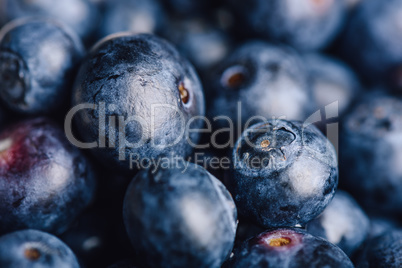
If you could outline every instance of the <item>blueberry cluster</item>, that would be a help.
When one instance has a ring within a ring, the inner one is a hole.
[[[329,268],[402,267],[402,0],[214,0],[0,0],[0,268],[194,268]]]

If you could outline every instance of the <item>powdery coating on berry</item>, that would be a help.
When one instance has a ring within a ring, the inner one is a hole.
[[[0,267],[38,267],[49,268],[53,267],[68,268],[78,268],[80,267],[76,258],[71,250],[60,240],[56,237],[47,233],[35,230],[24,230],[11,233],[0,237]]]
[[[289,120],[304,120],[314,111],[315,103],[307,78],[307,74],[298,55],[291,49],[285,46],[280,46],[258,41],[252,41],[244,44],[230,55],[226,60],[222,61],[216,69],[212,69],[207,78],[209,87],[206,87],[206,95],[209,100],[207,114],[211,119],[217,116],[227,116],[237,123],[236,118],[240,115],[243,128],[247,121],[250,126],[250,118],[259,116],[267,119],[278,118],[285,118]],[[214,120],[217,129],[227,127],[224,120]],[[242,106],[239,108],[239,101]]]
[[[260,267],[269,267],[282,268],[301,267],[322,268],[320,267],[337,268],[350,268],[354,267],[350,260],[343,251],[336,246],[323,239],[315,237],[300,229],[279,229],[275,230],[270,230],[260,234],[255,237],[248,240],[235,250],[230,259],[224,267],[229,268]]]
[[[99,9],[90,1],[86,0],[75,0],[51,2],[44,0],[33,1],[17,0],[0,0],[0,25],[16,19],[31,17],[44,17],[54,19],[62,22],[62,23],[67,25],[83,39],[89,39],[98,26]]]
[[[145,170],[139,172],[128,188],[125,199],[123,212],[126,229],[133,246],[138,254],[138,260],[151,267],[220,267],[231,251],[234,241],[237,223],[237,214],[235,205],[229,193],[221,182],[207,172],[202,167],[190,164],[186,171],[181,168],[160,169],[155,173]]]
[[[0,140],[3,147],[0,157],[0,234],[20,229],[33,228],[58,233],[64,231],[75,218],[92,201],[95,191],[95,179],[92,168],[81,152],[67,141],[62,130],[44,117],[21,122],[4,130],[0,135]]]
[[[278,42],[283,42],[291,45],[301,51],[309,51],[321,49],[327,46],[335,37],[340,30],[346,13],[344,1],[332,0],[306,0],[302,1],[294,0],[275,0],[271,1],[257,0],[253,0],[245,2],[232,0],[228,2],[232,7],[245,32],[249,35],[251,34]]]
[[[359,102],[355,106],[345,118],[343,126],[340,155],[342,161],[340,166],[345,179],[341,180],[342,187],[352,193],[366,211],[381,212],[392,216],[402,213],[402,180],[400,179],[402,175],[402,142],[401,138],[402,128],[402,99],[396,96],[392,96],[382,93],[374,93],[368,95]]]
[[[84,48],[78,37],[66,27],[58,22],[47,19],[25,19],[12,22],[3,27],[0,33],[0,96],[6,105],[12,109],[22,113],[35,114],[45,114],[67,108],[68,104],[67,100],[70,92],[76,69],[84,54]]]
[[[313,91],[314,97],[320,109],[324,108],[328,109],[328,105],[334,102],[337,102],[337,109],[334,114],[334,116],[342,115],[356,97],[360,90],[360,84],[354,72],[344,63],[334,58],[314,53],[310,53],[302,56],[308,70],[309,78]],[[326,110],[328,120],[329,115]]]
[[[361,4],[352,18],[346,29],[342,44],[342,50],[345,57],[359,72],[362,76],[372,84],[382,84],[384,81],[393,86],[400,86],[400,65],[402,58],[402,52],[400,48],[402,44],[402,34],[400,21],[402,10],[402,2],[398,0],[389,0],[385,2],[381,1],[361,1]]]
[[[135,34],[142,33],[154,33],[159,30],[164,23],[164,14],[160,3],[156,0],[120,0],[118,1],[106,1],[104,4],[104,10],[102,17],[101,27],[98,29],[100,37],[102,37],[119,32],[130,32]]]
[[[377,267],[381,268],[396,267],[402,267],[402,230],[390,230],[382,235],[372,239],[368,241],[363,250],[362,254],[358,258],[356,262],[356,267],[360,268]]]
[[[105,106],[104,111],[87,109],[81,111],[75,115],[74,119],[82,140],[86,142],[98,141],[100,135],[105,137],[104,145],[99,144],[99,148],[91,150],[98,159],[109,166],[117,167],[123,171],[130,171],[130,166],[128,160],[133,155],[141,159],[155,159],[161,156],[176,154],[184,158],[191,154],[193,148],[187,138],[193,143],[197,143],[200,135],[196,131],[186,134],[186,128],[190,119],[195,116],[203,116],[205,111],[203,90],[199,79],[192,65],[178,53],[176,49],[168,42],[158,37],[147,34],[134,35],[126,33],[113,35],[102,40],[95,45],[81,67],[77,77],[73,91],[73,104],[92,103],[100,106],[103,102]],[[194,120],[191,125],[192,129],[200,128],[203,120]],[[127,120],[124,132],[121,128],[123,123],[116,118]],[[104,123],[104,133],[100,132],[99,128],[100,122]],[[116,119],[114,126],[110,121],[111,116]],[[110,141],[114,142],[115,146],[110,146]],[[122,135],[124,140],[120,139],[118,134]]]
[[[308,223],[306,227],[306,230],[313,235],[321,237],[338,246],[349,256],[352,256],[353,252],[363,243],[369,234],[370,222],[364,212],[350,195],[345,192],[338,190],[334,198],[328,206],[319,217]]]
[[[334,196],[338,181],[338,175],[336,154],[333,147],[317,128],[311,125],[303,126],[301,122],[278,120],[271,120],[266,123],[261,123],[253,126],[245,131],[237,142],[232,155],[233,162],[232,175],[228,182],[228,186],[234,196],[239,212],[260,225],[267,228],[272,227],[303,226],[322,212]]]

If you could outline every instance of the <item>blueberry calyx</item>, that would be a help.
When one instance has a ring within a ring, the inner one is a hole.
[[[245,135],[245,138],[243,143],[238,144],[237,149],[237,155],[239,162],[242,166],[244,164],[249,168],[253,169],[266,168],[272,168],[279,163],[286,162],[287,158],[286,151],[286,147],[292,144],[296,139],[295,133],[283,126],[275,126],[269,123],[262,125],[258,128],[251,131]]]
[[[289,238],[283,237],[278,237],[280,238],[275,238],[270,240],[269,245],[273,247],[280,247],[285,246],[291,243],[291,240]]]
[[[183,104],[188,104],[190,99],[190,95],[188,90],[185,86],[183,82],[180,82],[178,86],[179,91],[181,100],[182,100]]]
[[[26,248],[24,252],[24,256],[28,259],[32,261],[34,261],[38,260],[41,256],[41,254],[39,250],[35,248]]]
[[[239,65],[235,65],[235,66],[230,67],[223,72],[221,80],[221,85],[226,88],[233,89],[240,88],[245,82],[247,78],[247,72],[245,68],[243,66]]]
[[[260,245],[261,244],[268,247],[273,248],[277,250],[285,250],[297,245],[301,244],[301,235],[297,232],[294,231],[290,229],[280,229],[276,230],[270,231],[260,234],[258,237]]]

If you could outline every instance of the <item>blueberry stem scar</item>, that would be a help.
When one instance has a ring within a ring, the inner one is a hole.
[[[34,248],[27,248],[24,253],[25,257],[30,260],[34,261],[38,260],[41,256],[41,255],[38,249]]]
[[[261,145],[262,148],[265,148],[269,146],[270,145],[270,141],[268,140],[263,140],[260,145]]]
[[[178,87],[180,94],[181,99],[185,105],[186,104],[187,104],[189,100],[189,93],[185,86],[183,82],[180,82]]]
[[[291,240],[289,238],[279,237],[280,238],[275,238],[270,240],[269,243],[270,246],[275,247],[280,247],[285,246],[289,244],[290,244]]]

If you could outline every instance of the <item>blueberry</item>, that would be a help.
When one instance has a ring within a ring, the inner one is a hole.
[[[257,36],[263,37],[268,39],[287,43],[300,50],[317,50],[325,47],[334,39],[341,28],[345,15],[345,6],[343,1],[329,0],[318,1],[314,0],[299,1],[297,0],[273,0],[269,1],[261,0],[244,1],[230,0],[229,2],[237,18],[239,28],[243,28]]]
[[[74,254],[65,244],[56,237],[47,233],[35,230],[26,230],[14,232],[0,237],[0,267],[37,268],[55,267],[62,268],[78,268],[80,267]]]
[[[149,267],[219,267],[230,253],[234,243],[237,221],[235,205],[229,193],[218,180],[201,167],[190,163],[182,164],[172,162],[170,168],[160,168],[154,173],[150,170],[141,170],[130,184],[126,194],[123,211],[126,229],[138,257]]]
[[[338,182],[338,175],[336,154],[332,145],[314,125],[304,125],[299,121],[270,120],[255,125],[246,130],[238,140],[232,154],[232,174],[230,178],[228,187],[234,197],[239,213],[262,226],[267,228],[272,227],[286,227],[303,226],[321,213],[333,198]]]
[[[383,93],[372,93],[365,97],[358,103],[353,108],[346,116],[343,123],[343,129],[341,135],[340,159],[342,160],[340,167],[343,178],[341,181],[341,186],[353,195],[368,212],[376,214],[380,213],[392,216],[402,215],[402,180],[400,179],[402,175],[401,163],[402,140],[399,138],[402,132],[402,100],[398,97],[390,96]]]
[[[54,233],[62,233],[74,219],[93,199],[95,188],[95,178],[89,163],[79,150],[74,147],[67,141],[63,132],[60,128],[42,117],[22,122],[3,130],[0,135],[0,233],[21,229],[30,228],[42,230]]]
[[[398,223],[398,222],[392,219],[383,217],[371,217],[370,220],[370,224],[369,239],[379,236],[380,236],[391,230],[397,229],[401,227]]]
[[[68,98],[71,88],[76,68],[84,54],[83,46],[78,37],[63,26],[55,21],[40,19],[30,19],[14,21],[6,25],[0,32],[0,96],[4,103],[14,110],[26,114],[49,114],[69,105]]]
[[[99,30],[102,37],[119,32],[126,31],[133,33],[154,33],[159,31],[164,22],[164,17],[165,15],[160,4],[157,0],[110,0],[105,3],[103,18],[102,21],[102,25]]]
[[[393,230],[388,232],[369,241],[365,247],[362,254],[359,257],[356,263],[356,267],[359,268],[377,267],[380,268],[393,268],[402,267],[402,230]]]
[[[202,116],[204,112],[204,98],[201,84],[192,66],[167,42],[155,36],[146,34],[134,35],[120,34],[111,36],[98,43],[91,51],[88,58],[81,67],[75,85],[73,99],[74,104],[89,103],[99,105],[98,109],[86,109],[77,114],[75,118],[78,128],[84,141],[89,142],[99,141],[103,136],[104,144],[98,143],[98,148],[93,150],[96,156],[108,165],[114,164],[122,170],[128,170],[130,165],[122,160],[133,159],[154,159],[160,156],[174,154],[184,157],[189,156],[192,151],[191,143],[197,143],[200,134],[193,131],[186,136],[188,128],[196,129],[200,127],[203,121],[188,122],[194,116]],[[105,133],[98,132],[101,128]],[[104,126],[99,125],[103,122]]]
[[[67,25],[83,39],[86,40],[90,38],[97,26],[99,11],[95,5],[90,0],[67,0],[63,1],[39,0],[32,1],[18,0],[0,0],[0,25],[15,19],[31,17],[44,17],[58,20]]]
[[[223,60],[227,56],[231,49],[232,45],[232,40],[228,34],[206,19],[201,18],[181,19],[171,20],[170,23],[163,32],[163,35],[169,40],[176,45],[180,52],[184,55],[200,70],[207,70]]]
[[[354,268],[353,264],[344,252],[336,246],[323,239],[315,237],[299,229],[276,229],[278,230],[267,231],[245,242],[242,247],[235,251],[233,256],[225,267],[230,268],[236,268],[251,267],[255,268],[272,267],[278,268],[303,267],[319,268],[323,267],[334,268]]]
[[[237,117],[240,112],[242,123],[249,123],[250,117],[263,117],[267,119],[285,117],[289,120],[304,120],[313,110],[315,103],[307,79],[307,75],[299,57],[294,51],[286,47],[273,45],[264,42],[254,41],[243,45],[234,52],[209,75],[206,94],[208,102],[207,107],[208,115],[217,128],[226,127],[227,120],[213,119],[218,116],[227,116],[237,125]],[[239,108],[239,101],[242,106]]]
[[[382,1],[368,0],[370,1],[363,1],[348,26],[342,42],[342,50],[344,55],[363,76],[367,80],[372,83],[383,83],[385,80],[391,82],[392,86],[402,87],[402,33],[400,30],[400,14],[402,11],[402,2],[398,0]]]
[[[338,111],[335,111],[337,115],[343,114],[359,93],[360,89],[360,83],[357,77],[351,68],[350,68],[344,63],[337,59],[321,54],[316,54],[310,53],[303,56],[304,63],[308,69],[310,82],[313,89],[313,94],[319,108],[323,108],[334,102],[338,102]]]
[[[331,203],[327,207],[321,214],[321,215],[306,225],[307,231],[315,236],[321,237],[338,246],[350,257],[360,245],[364,242],[368,235],[370,228],[370,221],[364,212],[350,195],[343,191],[337,191],[337,192]]]

